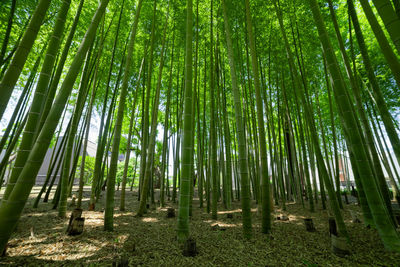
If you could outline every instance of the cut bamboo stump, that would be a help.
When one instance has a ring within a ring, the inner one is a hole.
[[[130,252],[132,253],[136,251],[136,248],[135,243],[131,242],[126,242],[128,243],[124,243],[124,247],[125,251]]]
[[[231,213],[227,213],[227,218],[229,219],[233,219],[233,214]]]
[[[398,225],[399,228],[400,226],[400,208],[399,204],[396,204],[400,202],[399,196],[396,196],[397,203],[392,203],[392,206],[393,214]]]
[[[74,195],[76,194],[72,195],[72,200],[70,204],[70,207],[75,207],[76,205],[76,195]]]
[[[183,252],[183,256],[190,257],[195,257],[198,253],[196,245],[196,241],[192,238],[188,238],[185,243],[184,246]]]
[[[334,235],[336,236],[338,235],[337,231],[336,222],[334,218],[332,217],[330,218],[329,219],[329,232],[330,236]]]
[[[357,215],[354,211],[350,210],[350,213],[352,220],[353,223],[361,223],[361,221],[359,220]]]
[[[332,249],[335,255],[341,257],[343,257],[347,255],[350,255],[350,250],[349,252],[348,244],[346,238],[342,237],[339,237],[335,235],[331,235],[331,241]]]
[[[175,216],[175,209],[173,208],[168,208],[167,211],[167,218],[174,218]]]
[[[4,248],[4,249],[0,255],[0,257],[5,257],[7,253],[8,244],[6,244]]]
[[[215,230],[226,231],[226,228],[224,227],[222,227],[218,224],[214,224],[216,225],[212,225],[211,228],[211,229],[215,231]]]
[[[400,226],[400,215],[395,215],[396,220],[398,225],[399,228]]]
[[[304,220],[306,228],[307,231],[310,232],[315,232],[316,230],[314,226],[313,221],[311,218],[305,218]]]
[[[127,258],[122,258],[118,259],[118,261],[113,262],[112,265],[114,267],[114,266],[117,267],[128,267],[129,265],[129,259]]]
[[[343,194],[344,196],[346,205],[347,204],[349,204],[348,195],[347,197],[347,193],[345,190]]]
[[[284,215],[279,215],[281,216],[277,216],[276,219],[277,220],[285,221],[289,221],[289,218],[288,217]]]
[[[73,221],[72,226],[72,227],[69,233],[69,235],[75,236],[73,235],[79,235],[83,233],[84,228],[84,224],[85,218],[77,218]]]
[[[35,238],[33,228],[32,226],[30,229],[30,235],[29,239],[34,239]]]
[[[71,214],[68,226],[67,231],[69,230],[72,224],[73,220],[77,219],[75,218],[80,218],[82,214],[83,210],[78,208],[77,208],[73,210]]]
[[[95,209],[95,205],[93,202],[91,205],[90,203],[88,210],[90,211],[94,211]]]
[[[212,225],[211,228],[211,229],[215,231],[215,230],[219,230],[219,228],[220,228],[218,224],[214,224],[216,225]]]
[[[83,210],[78,208],[72,211],[67,229],[67,234],[72,236],[77,235],[79,235],[83,233],[84,225],[84,220],[86,219],[81,217],[82,213]]]
[[[334,254],[339,257],[343,257],[350,254],[347,241],[346,238],[338,236],[337,228],[335,219],[331,216],[329,219],[329,229],[331,240],[331,247]]]
[[[350,186],[352,187],[351,192],[351,194],[352,196],[357,198],[358,201],[358,193],[354,186]]]

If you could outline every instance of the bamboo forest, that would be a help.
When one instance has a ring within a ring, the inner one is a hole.
[[[1,0],[0,6],[0,266],[15,266],[400,266],[400,0],[22,0]]]

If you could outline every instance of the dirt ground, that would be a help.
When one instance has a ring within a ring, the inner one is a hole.
[[[368,229],[361,223],[351,223],[350,210],[355,211],[361,219],[359,207],[354,204],[346,205],[343,213],[351,240],[351,254],[343,258],[333,255],[328,227],[328,211],[321,209],[319,204],[316,213],[311,213],[300,204],[288,203],[286,213],[275,207],[273,217],[287,215],[290,221],[274,220],[271,233],[267,235],[260,233],[260,218],[254,202],[252,211],[253,227],[253,238],[248,241],[242,238],[240,202],[233,202],[233,210],[227,211],[219,205],[218,220],[213,220],[204,208],[200,210],[198,199],[193,201],[193,215],[190,221],[190,234],[196,241],[199,254],[195,257],[182,257],[182,248],[176,240],[176,218],[165,218],[167,207],[178,207],[169,201],[164,209],[153,205],[144,217],[134,217],[138,204],[136,192],[127,192],[126,212],[119,212],[120,191],[116,192],[114,224],[114,232],[103,232],[103,209],[104,197],[93,212],[87,211],[89,192],[86,187],[84,205],[85,229],[83,235],[72,237],[65,234],[68,219],[58,218],[50,203],[41,203],[38,209],[32,209],[33,197],[39,189],[35,187],[15,232],[10,241],[6,257],[0,258],[0,265],[11,266],[112,266],[187,266],[400,266],[400,255],[386,252],[375,229]],[[306,232],[303,220],[306,216],[313,219],[317,232]],[[228,218],[226,213],[232,213],[234,218]],[[69,206],[69,213],[73,208]]]

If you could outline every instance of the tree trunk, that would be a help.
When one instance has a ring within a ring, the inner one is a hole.
[[[178,228],[177,233],[178,241],[181,243],[185,242],[189,236],[189,213],[190,191],[191,169],[192,171],[191,161],[193,152],[192,135],[192,84],[192,59],[193,19],[193,7],[192,0],[187,0],[186,35],[186,42],[185,65],[185,88],[184,113],[183,129],[182,152],[182,173],[180,187],[178,218]]]
[[[79,49],[74,58],[58,94],[54,104],[32,150],[13,190],[9,197],[8,201],[2,201],[0,207],[0,251],[3,251],[15,227],[24,207],[34,183],[36,177],[48,148],[55,129],[57,125],[75,81],[79,72],[83,60],[95,36],[96,30],[100,20],[104,13],[109,0],[103,0],[95,13]]]
[[[40,0],[32,16],[28,26],[16,51],[13,58],[0,83],[0,119],[2,118],[6,108],[9,100],[26,61],[37,35],[47,11],[50,5],[51,1],[49,0]],[[65,1],[64,6],[69,6],[69,1]]]
[[[54,29],[50,39],[36,88],[35,93],[30,109],[26,125],[24,131],[14,167],[12,173],[11,177],[4,195],[3,199],[7,200],[13,189],[22,169],[25,164],[30,152],[38,134],[38,125],[40,121],[40,117],[46,94],[50,80],[51,73],[55,60],[55,56],[60,45],[61,36],[62,36],[66,19],[70,5],[70,0],[64,1],[59,11]],[[23,39],[21,43],[22,46]]]
[[[271,221],[270,194],[270,186],[268,172],[268,165],[264,124],[263,106],[262,103],[258,65],[256,53],[255,39],[253,35],[252,22],[250,11],[250,7],[249,0],[245,1],[246,10],[247,32],[249,36],[250,50],[251,57],[255,91],[256,103],[257,110],[258,132],[260,150],[261,162],[261,173],[262,193],[261,191],[262,199],[262,233],[269,233],[271,228]]]
[[[251,209],[250,191],[248,173],[246,140],[242,114],[241,98],[238,85],[236,69],[232,44],[231,30],[225,0],[222,0],[223,13],[224,19],[224,24],[227,46],[227,50],[229,62],[231,77],[233,95],[236,125],[236,132],[238,143],[239,161],[241,189],[242,212],[243,234],[245,238],[250,239],[252,236]]]
[[[109,231],[113,231],[114,198],[115,190],[115,182],[117,167],[119,152],[119,148],[121,136],[122,128],[122,124],[127,93],[128,83],[130,76],[130,72],[132,56],[134,48],[136,34],[137,28],[138,23],[143,0],[139,0],[136,8],[134,20],[131,33],[128,47],[127,56],[124,69],[125,69],[123,80],[120,93],[118,109],[115,125],[113,142],[112,143],[112,148],[110,166],[109,174],[107,176],[107,183],[106,206],[104,214],[104,230]]]
[[[340,71],[336,57],[333,51],[332,46],[328,37],[324,22],[321,16],[318,4],[315,0],[309,0],[310,6],[313,13],[314,20],[317,27],[321,43],[325,52],[330,74],[332,77],[336,102],[338,106],[339,115],[342,119],[346,141],[350,144],[357,161],[359,168],[358,168],[363,186],[376,226],[386,248],[395,251],[400,251],[400,245],[399,238],[391,221],[389,215],[375,183],[374,179],[361,138],[361,136],[357,127],[358,123],[357,119],[353,114],[352,108],[349,99],[346,95],[346,89]],[[338,223],[340,233],[340,223]]]

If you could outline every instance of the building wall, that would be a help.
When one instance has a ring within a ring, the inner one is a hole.
[[[58,141],[57,142],[53,147],[49,148],[45,156],[44,160],[36,178],[35,185],[43,185],[45,181],[49,167],[51,159],[54,149],[56,150],[55,154],[61,144],[61,141],[63,137],[59,137]],[[94,157],[96,153],[96,144],[90,141],[88,143],[87,152],[86,154],[90,156]],[[61,174],[61,170],[62,166],[61,165],[58,171],[57,170],[55,184],[57,185]],[[0,155],[0,160],[2,159],[4,155],[4,150]],[[7,181],[8,174],[8,170],[7,170],[5,176]],[[57,164],[59,163],[57,163],[53,171],[53,175],[56,170]],[[83,150],[82,148],[79,154],[80,155],[82,155]],[[75,184],[79,183],[78,182],[75,178],[74,184]],[[76,150],[75,146],[74,148],[73,155],[74,155]],[[73,166],[73,162],[71,162],[71,169]],[[60,155],[57,162],[60,160],[61,155]]]

